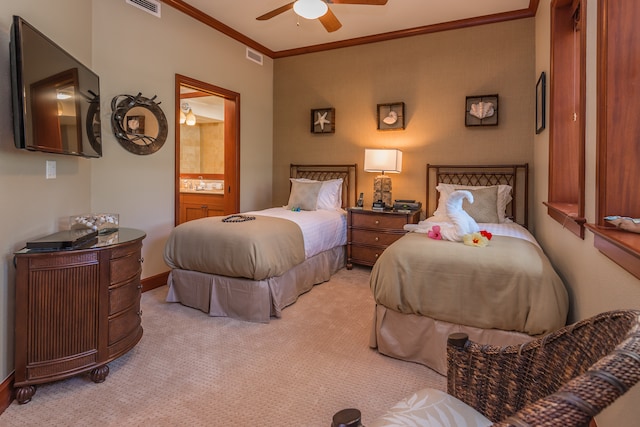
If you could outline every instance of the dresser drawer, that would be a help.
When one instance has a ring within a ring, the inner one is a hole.
[[[140,279],[137,278],[121,285],[109,287],[109,315],[115,314],[135,304],[135,305],[139,304],[141,289]]]
[[[362,230],[356,229],[351,230],[351,243],[356,244],[376,245],[385,247],[391,244],[397,240],[405,234],[404,232],[392,233],[382,233],[375,231]]]
[[[359,227],[377,229],[398,229],[402,230],[404,225],[407,223],[407,219],[405,215],[380,214],[380,215],[357,214],[352,216],[352,227]]]
[[[141,242],[137,242],[133,243],[119,246],[113,248],[111,252],[111,258],[114,259],[120,258],[132,255],[136,255],[139,257],[141,252],[142,244]]]
[[[373,265],[377,260],[384,250],[383,247],[359,246],[353,245],[351,247],[351,256],[352,262],[360,264],[369,265]]]
[[[109,321],[108,345],[110,346],[122,339],[132,334],[136,330],[137,330],[141,323],[141,314],[139,310],[139,303],[136,303],[127,310],[110,318]]]
[[[140,257],[141,257],[139,252],[134,252],[124,257],[111,260],[110,265],[111,276],[110,284],[115,284],[132,279],[140,274],[141,266]]]

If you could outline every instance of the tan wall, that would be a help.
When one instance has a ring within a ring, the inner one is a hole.
[[[180,134],[180,167],[181,173],[188,174],[224,174],[224,124],[220,123],[205,123],[192,126],[186,125],[181,125]]]
[[[266,57],[263,67],[245,58],[246,47],[163,3],[161,20],[119,0],[93,0],[93,66],[100,76],[104,109],[102,113],[105,156],[92,164],[92,208],[98,211],[119,212],[121,224],[137,227],[148,232],[143,244],[143,278],[169,270],[162,257],[165,241],[174,224],[175,112],[175,74],[181,74],[240,94],[241,115],[240,144],[240,210],[262,209],[271,205],[272,136],[273,61]],[[146,96],[157,95],[169,123],[169,139],[162,149],[150,156],[136,156],[124,150],[109,131],[109,101],[117,94],[139,92]],[[122,55],[133,39],[136,49],[136,61],[125,60]],[[112,191],[115,189],[133,189],[133,191]],[[114,28],[127,29],[114,32]]]
[[[537,237],[570,289],[571,305],[570,321],[576,321],[607,310],[630,308],[640,309],[640,281],[596,250],[592,232],[586,231],[584,241],[562,228],[561,224],[549,218],[542,202],[547,200],[549,132],[546,130],[534,138],[534,162],[535,166],[534,211],[533,215]],[[596,147],[597,25],[597,1],[587,1],[587,103],[585,201],[585,212],[588,222],[597,222],[595,217],[596,193]],[[599,427],[636,426],[640,417],[640,384],[633,389],[596,419]],[[541,0],[536,18],[536,76],[545,71],[549,76],[550,64],[550,0]]]
[[[175,115],[174,110],[175,74],[179,73],[239,93],[241,97],[241,126],[240,205],[242,210],[260,209],[271,206],[273,61],[266,57],[263,67],[245,58],[245,46],[163,4],[160,19],[127,4],[122,0],[58,0],[54,2],[38,0],[3,0],[0,4],[0,56],[0,193],[0,236],[2,260],[0,264],[0,383],[13,372],[14,286],[15,273],[12,264],[12,254],[30,240],[68,227],[68,217],[73,214],[92,212],[119,212],[121,226],[139,228],[147,233],[143,246],[143,279],[168,271],[162,256],[165,241],[174,224]],[[19,151],[13,145],[8,49],[11,18],[15,14],[21,16],[100,75],[103,158],[93,159]],[[156,95],[169,123],[168,140],[158,152],[145,156],[135,155],[123,149],[114,137],[110,127],[111,99],[120,94],[135,94],[139,92],[148,97]],[[56,160],[58,178],[45,181],[45,160]],[[135,46],[135,61],[125,56]]]
[[[91,66],[91,3],[83,0],[63,0],[59,2],[48,2],[20,0],[3,0],[0,4],[0,82],[0,194],[2,198],[0,205],[0,236],[2,260],[0,266],[0,382],[14,370],[13,366],[15,270],[12,264],[12,253],[24,246],[26,241],[49,234],[68,224],[68,216],[91,211],[91,160],[74,157],[22,151],[15,149],[13,139],[9,67],[9,37],[12,15],[19,15],[54,40],[86,65]],[[45,163],[48,159],[56,162],[56,179],[45,180]],[[76,28],[77,33],[72,33],[68,28]],[[70,15],[68,10],[74,10],[76,14]],[[85,35],[79,38],[78,33]]]
[[[224,174],[224,123],[207,123],[201,125],[201,150],[200,165],[202,173],[217,174]]]
[[[363,172],[364,148],[400,148],[403,152],[403,172],[393,176],[393,198],[425,200],[426,163],[463,163],[532,162],[532,144],[534,132],[534,19],[521,20],[408,38],[275,60],[274,181],[274,201],[275,205],[287,203],[288,189],[288,163],[358,163],[358,190],[364,192],[365,206],[372,203],[374,173]],[[465,128],[465,96],[499,93],[499,126]],[[406,106],[406,130],[377,131],[376,104],[404,102]],[[310,109],[335,107],[335,134],[310,134]]]
[[[201,132],[200,126],[196,125],[197,126],[180,125],[180,172],[188,174],[200,173],[201,163],[200,165],[201,143]]]

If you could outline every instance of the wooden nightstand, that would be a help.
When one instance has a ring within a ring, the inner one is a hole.
[[[351,269],[354,263],[364,265],[373,266],[378,258],[385,248],[407,233],[403,228],[405,224],[415,224],[420,221],[421,210],[404,213],[389,211],[374,211],[370,209],[357,209],[349,208],[348,212],[347,261],[347,269]]]

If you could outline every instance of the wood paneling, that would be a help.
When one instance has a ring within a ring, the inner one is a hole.
[[[597,167],[597,200],[596,213],[597,223],[588,227],[595,235],[594,244],[601,252],[640,279],[640,234],[621,231],[607,226],[604,216],[617,215],[640,218],[640,199],[638,195],[640,184],[640,142],[640,121],[637,116],[640,106],[640,87],[637,83],[640,75],[640,34],[637,29],[637,23],[640,18],[640,3],[636,0],[598,0],[598,88],[597,92],[598,114]]]

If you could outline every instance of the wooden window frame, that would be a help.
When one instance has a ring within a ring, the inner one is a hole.
[[[640,171],[637,167],[640,162],[640,152],[637,141],[640,137],[640,124],[635,113],[640,107],[640,90],[636,90],[634,73],[640,64],[640,57],[628,54],[640,48],[640,43],[635,35],[637,31],[635,24],[640,16],[640,4],[635,0],[598,0],[598,16],[597,125],[596,214],[597,222],[586,227],[594,233],[594,246],[604,254],[636,277],[640,279],[640,234],[620,230],[607,224],[603,217],[613,215],[640,217],[640,201],[637,196],[640,189]]]
[[[554,0],[551,5],[551,67],[550,98],[549,173],[548,202],[543,202],[547,207],[547,214],[577,236],[584,239],[585,219],[585,129],[586,105],[586,0]]]

